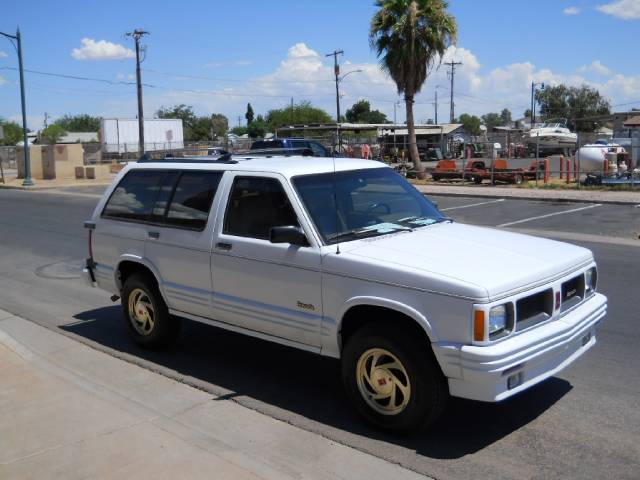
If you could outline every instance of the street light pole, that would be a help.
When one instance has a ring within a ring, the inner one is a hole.
[[[23,186],[33,186],[34,183],[31,177],[30,152],[28,141],[26,110],[25,91],[24,73],[22,52],[21,35],[18,28],[15,36],[1,32],[0,34],[11,40],[15,40],[17,44],[16,50],[17,50],[19,65],[20,86],[21,94],[21,106],[23,130],[24,152],[24,175]]]

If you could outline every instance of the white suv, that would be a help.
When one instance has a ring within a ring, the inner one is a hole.
[[[591,251],[564,243],[497,230],[454,223],[393,170],[375,161],[340,158],[226,156],[214,161],[211,157],[142,161],[127,166],[108,189],[88,222],[90,258],[84,271],[88,281],[112,293],[114,301],[121,297],[125,321],[135,341],[148,348],[163,345],[176,338],[182,317],[340,359],[345,388],[360,413],[377,426],[395,430],[417,429],[437,419],[449,395],[484,401],[500,401],[526,389],[563,369],[595,344],[596,325],[606,315],[606,297],[596,292],[597,272]]]

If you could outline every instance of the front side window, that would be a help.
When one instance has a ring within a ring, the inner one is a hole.
[[[148,221],[158,193],[161,182],[164,176],[164,172],[144,170],[130,170],[116,187],[108,201],[103,211],[103,216],[111,218],[139,221]]]
[[[278,180],[272,178],[252,177],[236,177],[230,195],[224,222],[223,234],[269,240],[270,236],[270,228],[277,226],[298,225],[297,217],[281,184]]]
[[[222,172],[199,172],[195,171],[182,173],[175,188],[172,199],[166,214],[165,222],[167,225],[198,230],[204,229],[208,218],[213,198],[217,189],[219,183],[222,176]]]
[[[329,244],[423,227],[442,221],[442,215],[426,198],[404,179],[389,168],[372,168],[301,176],[293,179],[294,185],[325,243]]]

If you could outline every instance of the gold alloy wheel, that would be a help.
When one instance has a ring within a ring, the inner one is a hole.
[[[129,295],[128,302],[128,311],[131,322],[136,331],[141,335],[146,336],[150,334],[153,331],[155,323],[155,314],[153,305],[147,293],[143,290],[139,288],[135,288]]]
[[[405,409],[409,402],[411,394],[411,387],[408,375],[404,367],[397,357],[388,351],[380,348],[372,348],[363,353],[359,358],[356,369],[356,377],[358,388],[363,398],[368,405],[377,412],[383,415],[397,415]]]

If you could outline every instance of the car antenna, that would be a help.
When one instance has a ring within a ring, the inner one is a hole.
[[[335,160],[336,148],[334,148],[332,153],[333,173],[333,184],[332,182],[333,189],[333,193],[335,209],[336,234],[336,254],[341,254],[340,249],[339,216],[337,199],[336,186],[336,162]]]

